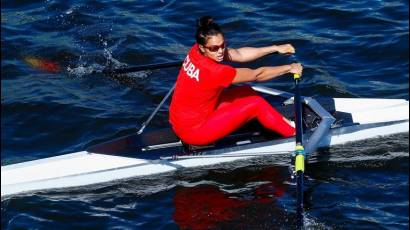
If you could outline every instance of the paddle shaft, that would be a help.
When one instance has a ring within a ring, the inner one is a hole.
[[[148,70],[160,69],[165,68],[175,67],[179,67],[183,64],[182,63],[181,61],[174,61],[176,62],[172,62],[155,64],[142,65],[138,66],[130,67],[115,69],[106,69],[102,71],[103,74],[110,75],[115,75],[128,73],[141,71]],[[167,94],[146,121],[141,125],[139,130],[138,130],[137,134],[141,134],[165,102],[168,99],[175,87],[175,83],[172,88],[169,90]]]
[[[112,75],[129,73],[147,70],[151,70],[158,69],[174,67],[178,67],[182,65],[182,62],[180,61],[174,61],[176,62],[171,62],[155,64],[141,65],[132,67],[128,67],[115,69],[110,69],[108,68],[102,71],[103,74]]]
[[[174,83],[173,87],[169,90],[165,97],[164,97],[160,103],[154,110],[146,121],[141,125],[139,130],[138,130],[137,134],[140,135],[148,125],[153,118],[157,113],[162,106],[170,96],[174,90],[176,86],[176,83]]]
[[[304,178],[305,156],[303,145],[303,135],[302,112],[302,107],[300,91],[299,83],[300,79],[300,75],[294,74],[295,88],[295,94],[294,98],[295,114],[296,137],[295,156],[295,167],[297,182],[297,224],[299,230],[303,225],[303,204]]]
[[[297,77],[295,80],[295,94],[294,98],[295,114],[295,118],[296,138],[296,143],[303,145],[303,135],[302,116],[302,107],[300,91],[299,82],[300,81]]]

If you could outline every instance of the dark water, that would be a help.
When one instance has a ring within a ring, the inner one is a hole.
[[[194,41],[193,37],[195,18],[210,14],[221,24],[231,47],[292,43],[297,49],[296,57],[305,67],[302,91],[306,96],[409,98],[409,25],[408,1],[316,1],[309,3],[294,1],[255,2],[251,1],[104,1],[100,0],[86,1],[1,1],[1,165],[83,150],[87,146],[100,140],[133,132],[150,114],[175,81],[178,70],[173,68],[139,73],[113,78],[90,72],[109,66],[118,67],[181,60]],[[180,171],[175,173],[69,190],[38,193],[6,199],[1,202],[1,229],[136,229],[173,229],[177,228],[210,229],[295,229],[295,188],[290,177],[287,158],[262,158],[249,161]],[[399,135],[341,146],[318,152],[307,167],[306,214],[306,229],[407,229],[409,221],[409,193],[408,134]],[[54,73],[35,68],[28,61],[30,57],[58,63],[62,71]],[[248,64],[248,66],[279,65],[293,61],[289,57],[272,55]],[[291,80],[286,77],[262,84],[284,90],[291,90]],[[152,129],[166,124],[166,106],[152,124]]]

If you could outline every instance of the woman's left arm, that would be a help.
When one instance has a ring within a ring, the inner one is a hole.
[[[225,56],[225,60],[229,61],[238,62],[247,62],[255,60],[263,56],[273,53],[277,52],[282,54],[289,53],[295,53],[295,48],[290,44],[285,44],[283,45],[275,45],[263,47],[256,48],[252,47],[246,47],[235,49],[228,48],[226,53]]]

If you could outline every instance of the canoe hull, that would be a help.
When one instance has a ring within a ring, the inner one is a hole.
[[[26,192],[58,188],[74,187],[100,183],[141,176],[170,172],[183,168],[203,166],[229,162],[264,155],[284,154],[290,156],[294,149],[294,138],[282,138],[273,136],[258,124],[230,135],[211,147],[197,150],[191,150],[186,148],[169,128],[164,131],[148,132],[140,135],[134,134],[92,146],[83,151],[54,157],[15,164],[1,167],[1,197]],[[321,119],[314,110],[307,108],[309,103],[318,104],[317,108],[332,117],[335,121],[318,143],[317,147],[327,147],[340,144],[399,133],[409,132],[409,101],[400,99],[329,98],[321,100],[306,100],[303,110],[306,127],[304,136],[309,143],[309,138],[317,126]],[[286,103],[292,95],[288,93],[272,89],[260,87],[253,87],[259,92],[286,117],[293,118],[293,105]],[[172,158],[178,155],[178,159]]]

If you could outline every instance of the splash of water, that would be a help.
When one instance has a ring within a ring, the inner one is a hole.
[[[329,230],[334,228],[327,226],[323,223],[320,223],[318,219],[313,217],[314,216],[310,216],[306,213],[305,212],[303,219],[303,229],[307,230],[314,229]]]
[[[123,63],[113,57],[113,50],[117,49],[118,47],[124,40],[119,41],[110,47],[108,46],[108,42],[99,34],[99,38],[101,43],[104,47],[103,54],[105,61],[103,65],[95,63],[89,64],[89,62],[93,62],[96,60],[88,60],[87,54],[81,55],[79,58],[79,64],[74,67],[67,67],[67,71],[70,75],[78,78],[93,74],[103,74],[103,70],[108,69],[116,69],[128,67],[127,63]],[[147,78],[152,71],[140,71],[138,72],[129,73],[123,76],[123,78],[131,79],[134,78],[140,80]],[[115,79],[119,78],[117,76]]]
[[[95,73],[98,73],[103,71],[104,69],[104,67],[98,64],[93,64],[89,66],[83,65],[82,64],[76,67],[67,67],[67,71],[70,76],[73,76],[78,78]]]

